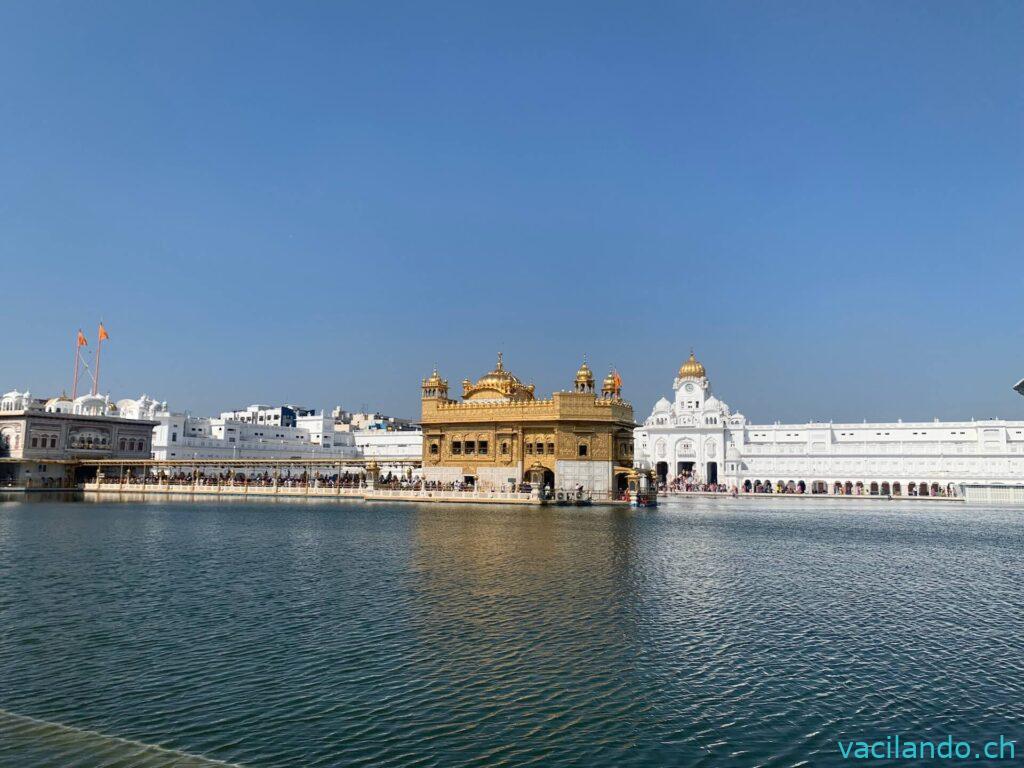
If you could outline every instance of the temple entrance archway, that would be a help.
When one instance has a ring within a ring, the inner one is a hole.
[[[689,461],[678,461],[676,474],[679,476],[692,477],[695,464],[695,462]]]
[[[706,483],[718,483],[718,467],[717,462],[707,462],[707,470]]]
[[[668,465],[666,461],[661,461],[656,463],[656,474],[658,478],[658,482],[662,483],[666,482],[667,478],[668,470]]]

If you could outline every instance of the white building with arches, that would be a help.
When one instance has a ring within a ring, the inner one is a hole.
[[[691,353],[673,381],[673,400],[659,399],[646,421],[634,431],[636,465],[655,470],[662,482],[718,483],[744,491],[779,491],[844,495],[947,495],[963,484],[1024,485],[1024,421],[1005,420],[862,423],[813,422],[797,424],[752,424],[714,395],[704,367]]]
[[[46,399],[36,398],[29,392],[12,391],[0,396],[0,488],[51,488],[70,487],[83,478],[76,476],[78,462],[84,459],[137,459],[150,457],[154,421],[122,418],[108,396],[85,394],[73,400],[64,395]]]

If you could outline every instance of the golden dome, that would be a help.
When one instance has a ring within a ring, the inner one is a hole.
[[[578,370],[575,377],[575,382],[583,384],[593,384],[594,380],[593,374],[585,360]]]
[[[463,381],[464,390],[463,399],[470,399],[481,394],[480,399],[493,399],[493,395],[515,399],[533,399],[534,385],[524,385],[516,376],[503,368],[503,354],[499,353],[495,369],[487,373],[471,385],[468,380]]]
[[[621,378],[616,370],[612,369],[604,379],[602,385],[602,394],[606,396],[613,396],[618,397],[621,390]]]
[[[693,377],[694,378],[704,378],[706,375],[705,367],[696,359],[692,350],[689,357],[681,366],[678,373],[679,378]]]
[[[423,381],[423,386],[426,387],[436,388],[446,386],[446,382],[440,377],[436,365],[430,377],[429,377]]]

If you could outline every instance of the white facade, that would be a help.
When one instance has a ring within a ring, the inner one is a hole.
[[[674,400],[660,399],[643,425],[635,429],[635,461],[638,466],[655,470],[668,483],[687,477],[696,483],[722,483],[743,491],[767,485],[818,493],[840,494],[935,495],[964,483],[1024,484],[1024,421],[990,421],[862,423],[751,424],[714,396],[703,366],[691,355],[673,382]]]
[[[72,401],[64,395],[46,400],[34,398],[31,393],[13,391],[0,397],[0,487],[48,488],[71,487],[75,484],[75,463],[83,459],[137,459],[150,457],[153,422],[143,419],[126,419],[120,417],[117,407],[105,396],[84,395]]]
[[[153,431],[153,459],[186,459],[190,458],[221,459],[350,459],[359,457],[352,435],[334,432],[333,417],[308,412],[301,416],[295,415],[296,426],[281,425],[281,412],[294,409],[254,406],[247,412],[227,412],[218,418],[198,417],[169,411],[166,402],[157,402],[143,394],[138,400],[119,400],[118,409],[127,418],[147,418],[159,422]],[[248,413],[248,416],[234,417],[234,413]]]
[[[387,429],[375,429],[362,429],[351,432],[338,432],[339,435],[348,435],[354,438],[355,446],[361,457],[377,459],[380,464],[382,471],[397,474],[403,469],[398,463],[390,463],[386,460],[420,461],[422,457],[423,433],[418,429],[385,430]]]

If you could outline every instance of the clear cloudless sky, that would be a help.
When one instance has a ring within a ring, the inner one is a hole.
[[[376,408],[407,417],[418,414],[419,382],[436,363],[454,387],[489,370],[500,348],[510,369],[545,393],[568,386],[584,353],[600,378],[615,364],[642,419],[693,346],[720,397],[755,420],[1024,417],[1024,400],[1010,390],[1024,367],[1024,2],[463,2],[6,2],[0,8],[0,386],[48,394],[70,387],[74,331],[81,325],[94,348],[98,319],[107,324],[101,388],[117,398],[149,393],[180,409],[204,414],[256,402]]]

